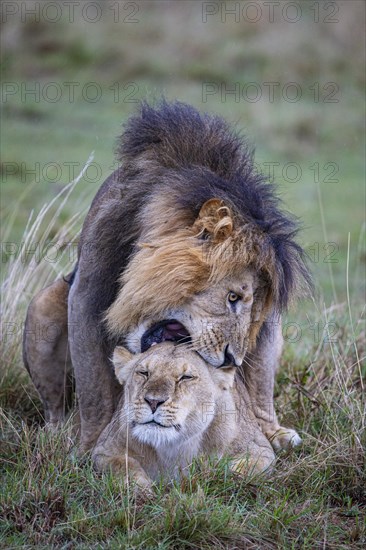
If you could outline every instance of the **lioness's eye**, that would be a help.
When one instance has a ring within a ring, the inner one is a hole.
[[[194,378],[192,375],[182,375],[179,379],[179,381],[186,380],[190,380]]]
[[[148,376],[148,371],[137,371],[137,374],[139,374],[147,378]]]
[[[228,294],[228,300],[230,303],[234,303],[242,299],[242,296],[241,296],[236,293],[232,291],[231,290]]]

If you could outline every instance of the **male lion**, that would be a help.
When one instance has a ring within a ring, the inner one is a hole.
[[[24,360],[45,405],[46,417],[57,423],[64,415],[63,400],[53,396],[64,396],[63,383],[67,353],[64,336],[68,331],[68,342],[75,375],[81,421],[81,450],[91,449],[102,430],[110,422],[121,390],[108,360],[115,346],[122,342],[133,352],[146,351],[152,344],[168,340],[189,342],[205,361],[216,367],[235,363],[248,389],[254,411],[264,432],[276,449],[300,442],[297,433],[279,426],[273,406],[274,376],[282,349],[281,313],[298,293],[302,281],[310,282],[302,249],[294,240],[297,225],[289,214],[282,211],[273,187],[254,167],[253,156],[242,139],[220,118],[200,113],[188,104],[161,102],[157,109],[142,103],[140,113],[130,118],[120,141],[119,155],[122,165],[103,184],[93,201],[82,230],[78,250],[78,263],[67,281],[57,281],[33,299],[28,311],[24,341]],[[47,346],[31,337],[33,324],[41,325],[52,321],[52,308],[56,311],[60,338]],[[52,345],[57,351],[57,357],[52,354]],[[59,360],[62,346],[64,361]]]
[[[116,376],[124,388],[123,397],[110,423],[102,432],[92,454],[94,465],[97,470],[111,469],[117,473],[128,474],[139,486],[148,487],[160,476],[167,478],[177,478],[197,456],[229,456],[232,470],[241,474],[264,472],[274,461],[275,457],[271,446],[261,431],[254,415],[251,411],[250,399],[242,382],[234,383],[235,370],[233,366],[216,369],[204,362],[198,354],[180,346],[165,342],[142,354],[133,355],[123,347],[116,347],[113,358]]]

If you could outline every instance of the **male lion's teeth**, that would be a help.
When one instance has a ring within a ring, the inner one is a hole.
[[[172,321],[165,324],[163,322],[145,332],[141,339],[141,351],[143,352],[149,349],[153,345],[166,341],[180,342],[180,341],[189,339],[189,333],[182,324],[178,322]]]

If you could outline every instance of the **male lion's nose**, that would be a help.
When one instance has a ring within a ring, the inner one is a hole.
[[[164,400],[154,399],[149,397],[145,397],[144,400],[147,402],[151,409],[153,413],[157,410],[158,407],[164,403],[165,403],[166,400],[162,399]]]
[[[229,351],[229,345],[227,345],[225,349],[224,356],[224,361],[221,366],[222,367],[228,366],[231,365],[235,365],[235,361],[234,357]]]

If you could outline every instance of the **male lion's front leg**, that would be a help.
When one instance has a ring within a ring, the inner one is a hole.
[[[72,362],[74,369],[81,425],[80,442],[80,451],[85,452],[92,448],[101,432],[111,419],[116,406],[119,394],[121,389],[115,377],[109,359],[111,353],[101,331],[101,322],[97,315],[93,315],[88,306],[94,289],[88,286],[88,277],[81,278],[78,271],[70,291],[69,300],[69,343]]]
[[[262,430],[272,445],[275,451],[286,449],[300,445],[302,441],[300,437],[295,430],[280,426],[275,412],[273,399],[275,375],[278,367],[283,347],[282,326],[281,318],[272,314],[264,324],[260,332],[255,350],[246,357],[246,362],[250,364],[244,364],[244,376],[254,413],[258,420]]]

